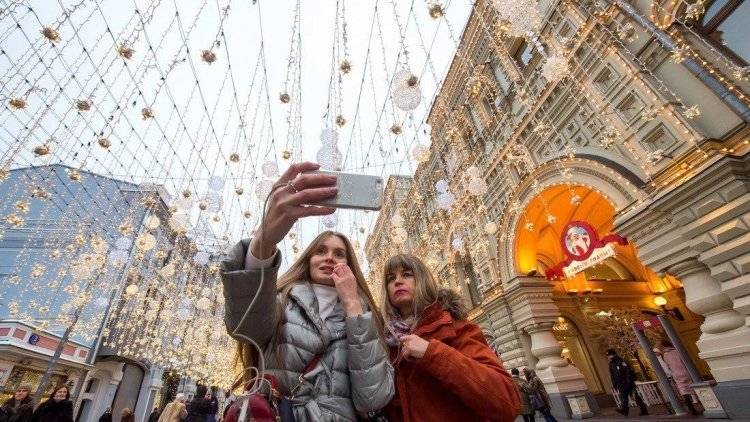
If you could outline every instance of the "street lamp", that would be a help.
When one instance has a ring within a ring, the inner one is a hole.
[[[684,321],[684,317],[681,312],[677,307],[670,309],[666,307],[667,301],[662,295],[658,295],[653,298],[653,303],[657,306],[661,308],[663,313],[672,317],[680,321]]]

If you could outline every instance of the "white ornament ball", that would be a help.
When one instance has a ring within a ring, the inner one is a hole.
[[[223,188],[225,184],[225,180],[222,177],[218,176],[211,176],[209,179],[208,185],[211,190],[215,191],[219,191]]]
[[[404,219],[401,215],[397,213],[392,216],[391,220],[391,224],[396,227],[402,227],[405,221]]]
[[[117,267],[122,266],[126,264],[129,258],[127,251],[122,250],[118,249],[110,252],[109,256],[109,260],[111,264]]]
[[[324,227],[328,229],[332,229],[336,227],[338,223],[338,218],[336,214],[335,213],[333,214],[327,215],[321,218],[322,223]]]
[[[463,249],[464,243],[464,241],[459,237],[455,237],[452,241],[452,243],[451,244],[454,249],[459,251]]]
[[[211,296],[213,292],[211,288],[209,287],[203,287],[201,291],[201,296],[208,297],[210,297]]]
[[[417,161],[421,163],[426,162],[429,158],[429,147],[423,144],[419,143],[414,146],[411,152],[412,158]]]
[[[316,157],[317,161],[321,166],[321,168],[331,170],[339,170],[341,166],[342,160],[343,158],[341,153],[336,146],[323,145],[318,151]]]
[[[153,230],[160,226],[161,221],[158,216],[154,216],[152,215],[147,218],[145,223],[146,229]]]
[[[411,87],[404,85],[405,86],[400,86],[394,89],[392,96],[394,103],[397,107],[403,111],[412,111],[417,108],[421,101],[422,93],[418,85]]]
[[[220,211],[223,205],[223,199],[221,195],[217,192],[210,192],[204,197],[203,201],[207,204],[207,211],[209,212],[216,213]]]
[[[109,301],[107,297],[101,297],[95,298],[94,304],[96,308],[101,309],[105,308],[108,305]]]
[[[264,176],[271,178],[278,176],[279,172],[278,164],[274,161],[269,161],[271,160],[264,162],[261,168]]]
[[[132,245],[133,242],[131,238],[127,237],[121,237],[117,239],[115,243],[115,247],[119,250],[129,250]]]
[[[474,178],[469,181],[468,189],[471,194],[475,196],[479,196],[483,195],[487,193],[487,184],[483,179],[479,178]]]
[[[185,308],[181,308],[177,310],[177,317],[181,320],[185,320],[189,319],[191,315],[191,311],[189,309]]]
[[[194,256],[193,260],[195,264],[200,265],[205,265],[209,262],[209,258],[210,256],[207,252],[203,251],[198,251]]]
[[[481,170],[479,169],[475,166],[470,166],[466,171],[467,175],[471,178],[481,178],[482,174],[481,175]]]
[[[256,197],[261,201],[265,201],[268,196],[273,188],[274,181],[269,179],[264,179],[257,183],[255,190]]]
[[[449,185],[447,181],[443,179],[436,181],[435,187],[438,193],[446,193],[449,187]]]
[[[173,230],[180,233],[183,233],[187,231],[189,227],[189,218],[187,214],[181,213],[177,213],[170,216],[169,223]]]
[[[156,238],[152,235],[148,233],[142,233],[136,240],[136,247],[140,250],[145,252],[151,250],[156,244]]]
[[[196,308],[199,310],[203,311],[208,310],[211,306],[211,300],[206,297],[201,297],[196,303]]]
[[[189,309],[193,304],[193,300],[190,298],[183,298],[180,302],[180,307],[183,308]]]
[[[139,290],[139,286],[135,284],[131,284],[126,287],[125,292],[127,295],[132,296],[137,294]]]
[[[567,60],[564,56],[555,55],[547,58],[547,59],[542,67],[542,74],[547,81],[552,82],[560,81],[569,75],[569,70]]]
[[[439,208],[444,209],[442,210],[447,210],[451,208],[455,201],[455,197],[449,192],[444,192],[439,195],[436,199]]]
[[[492,235],[496,233],[498,229],[497,225],[493,222],[490,222],[486,224],[484,228],[485,233],[489,235]]]
[[[332,146],[337,144],[338,138],[338,134],[336,130],[329,128],[325,128],[321,133],[320,138],[322,145]]]

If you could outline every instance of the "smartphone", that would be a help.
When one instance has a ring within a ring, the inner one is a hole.
[[[338,193],[336,197],[321,202],[307,205],[317,205],[337,208],[375,210],[380,210],[382,206],[383,184],[383,179],[378,176],[365,175],[322,170],[307,172],[315,175],[315,173],[335,176],[337,180]]]

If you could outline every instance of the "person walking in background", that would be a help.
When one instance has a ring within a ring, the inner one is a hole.
[[[179,422],[187,417],[187,412],[185,402],[185,395],[182,393],[178,393],[173,401],[166,406],[160,416],[157,422]]]
[[[209,414],[211,413],[212,407],[210,396],[207,392],[207,386],[199,385],[196,390],[196,396],[187,404],[187,416],[185,419],[186,422],[206,422]]]
[[[668,340],[662,340],[663,356],[663,360],[668,368],[672,378],[678,389],[679,393],[683,398],[687,407],[694,416],[699,414],[693,403],[693,391],[691,386],[692,380],[686,367],[679,353],[674,347],[672,343]]]
[[[154,407],[154,408],[150,415],[148,419],[148,422],[158,422],[158,420],[160,416],[160,414],[158,410],[158,407]]]
[[[209,401],[211,405],[211,410],[207,417],[207,422],[216,422],[216,418],[219,408],[219,404],[216,395],[213,391],[209,390],[206,396]]]
[[[511,374],[515,383],[521,402],[520,414],[522,415],[524,422],[534,422],[534,415],[535,411],[531,405],[528,383],[520,377],[520,371],[516,368],[511,368]]]
[[[31,393],[31,386],[27,385],[21,385],[16,390],[13,396],[4,403],[0,409],[0,421],[5,422],[29,422],[33,413],[33,401],[30,395]]]
[[[648,409],[637,391],[635,383],[635,373],[628,363],[619,356],[614,349],[607,349],[607,355],[609,362],[609,369],[613,387],[617,390],[621,405],[618,412],[627,417],[629,413],[629,397],[632,392],[635,396],[635,400],[641,411],[639,415],[648,415]]]
[[[129,408],[128,409],[127,407],[122,409],[120,422],[134,422],[135,418],[134,417],[133,411]]]
[[[39,405],[32,415],[31,422],[73,422],[73,403],[69,400],[70,394],[67,386],[62,385],[56,388],[52,393],[49,399]]]
[[[548,394],[541,380],[532,369],[525,367],[523,371],[527,381],[527,392],[529,393],[531,406],[534,412],[539,411],[543,416],[546,422],[557,422],[556,418],[551,413],[551,406]]]
[[[512,421],[517,417],[520,401],[513,382],[496,355],[488,345],[480,328],[467,320],[466,311],[459,296],[451,290],[439,288],[435,278],[425,264],[417,256],[402,254],[389,258],[384,267],[382,287],[383,311],[386,322],[386,338],[396,375],[396,394],[385,410],[389,422],[432,421]]]
[[[99,422],[112,422],[112,417],[111,408],[108,407],[105,411],[100,417],[98,421]]]

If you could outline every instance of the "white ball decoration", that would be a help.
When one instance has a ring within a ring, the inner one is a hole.
[[[118,249],[113,251],[109,253],[109,260],[112,265],[118,267],[125,265],[127,263],[129,256],[127,251],[122,250]]]
[[[203,311],[208,310],[211,306],[211,301],[209,298],[205,297],[201,297],[196,303],[196,308],[199,310]]]
[[[183,308],[189,309],[193,304],[193,300],[190,298],[183,298],[180,302],[180,307]]]
[[[436,199],[438,207],[444,210],[450,209],[455,202],[455,196],[449,192],[445,192],[438,195]]]
[[[211,190],[215,191],[219,191],[223,188],[225,184],[225,180],[222,177],[218,176],[211,176],[209,179],[208,185]]]
[[[462,250],[464,245],[464,240],[459,237],[454,237],[451,244],[454,249],[458,251]]]
[[[479,196],[483,195],[487,193],[487,188],[488,188],[486,183],[483,179],[479,178],[474,178],[469,181],[468,188],[469,193],[475,196]]]
[[[327,215],[321,218],[322,223],[324,227],[328,229],[332,229],[336,227],[338,223],[338,218],[336,214],[335,213],[333,214]]]
[[[217,192],[210,192],[202,199],[207,205],[207,211],[210,212],[215,213],[220,211],[223,205],[223,199],[221,195]]]
[[[145,222],[146,229],[153,230],[160,226],[161,221],[158,216],[152,215],[147,218]]]
[[[423,144],[419,143],[412,148],[411,155],[413,159],[421,163],[423,163],[429,160],[429,147]]]
[[[493,222],[489,222],[484,227],[485,234],[492,235],[496,233],[498,229],[497,224]]]
[[[403,217],[399,214],[397,213],[392,216],[391,220],[391,224],[395,227],[402,227],[405,221]]]
[[[174,347],[179,347],[182,343],[182,339],[179,337],[175,336],[172,340],[171,342]],[[187,317],[185,318],[180,318],[183,319],[187,319]]]
[[[471,178],[481,178],[482,174],[480,169],[475,166],[470,166],[466,171],[467,175]]]
[[[558,55],[554,55],[547,58],[547,59],[542,67],[542,74],[547,81],[552,82],[560,81],[569,75],[569,70],[567,60],[565,57]]]
[[[271,178],[278,176],[279,172],[278,164],[274,161],[270,161],[270,160],[264,162],[261,168],[264,176]]]
[[[332,146],[337,144],[338,140],[338,134],[336,130],[329,128],[325,128],[321,133],[320,138],[322,145]]]
[[[497,12],[498,20],[507,24],[502,27],[508,34],[517,37],[523,37],[531,33],[537,32],[541,28],[542,20],[542,16],[539,10],[536,0],[494,0],[493,2]]]
[[[156,238],[152,235],[148,233],[142,233],[136,240],[136,247],[140,250],[145,252],[151,250],[156,244]]]
[[[96,308],[101,309],[105,308],[108,304],[110,300],[106,297],[102,297],[95,298],[94,305]]]
[[[213,292],[211,288],[209,287],[203,287],[201,291],[201,296],[208,297],[210,297],[211,296]]]
[[[184,197],[175,201],[175,205],[178,210],[185,211],[189,211],[193,206],[193,199],[191,198],[184,198]]]
[[[200,265],[205,265],[209,262],[209,258],[210,256],[207,252],[203,251],[199,251],[194,255],[193,260],[195,264]]]
[[[257,183],[255,190],[256,197],[261,201],[265,201],[267,197],[273,188],[274,181],[269,179],[264,179]]]
[[[190,224],[188,215],[183,213],[176,213],[171,216],[169,220],[169,224],[173,230],[179,233],[185,233],[188,229]]]
[[[174,275],[176,271],[175,267],[173,263],[170,263],[158,270],[158,274],[164,278],[168,278]]]
[[[179,319],[184,321],[185,320],[189,319],[191,315],[191,313],[190,309],[184,308],[179,308],[176,314]]]
[[[404,111],[412,111],[417,108],[421,101],[422,94],[418,84],[413,87],[409,87],[407,86],[396,89],[392,94],[394,103],[398,108]]]
[[[131,238],[127,237],[121,237],[117,239],[115,243],[115,247],[119,250],[129,250],[132,245],[133,242]]]
[[[125,293],[130,296],[136,295],[139,291],[139,286],[135,284],[131,284],[127,286],[125,290]]]
[[[436,181],[435,187],[438,193],[446,193],[449,187],[449,185],[447,181],[443,179]]]
[[[321,165],[321,168],[331,170],[336,170],[340,169],[343,157],[341,153],[338,148],[334,145],[323,145],[318,151],[316,157],[317,162]]]

